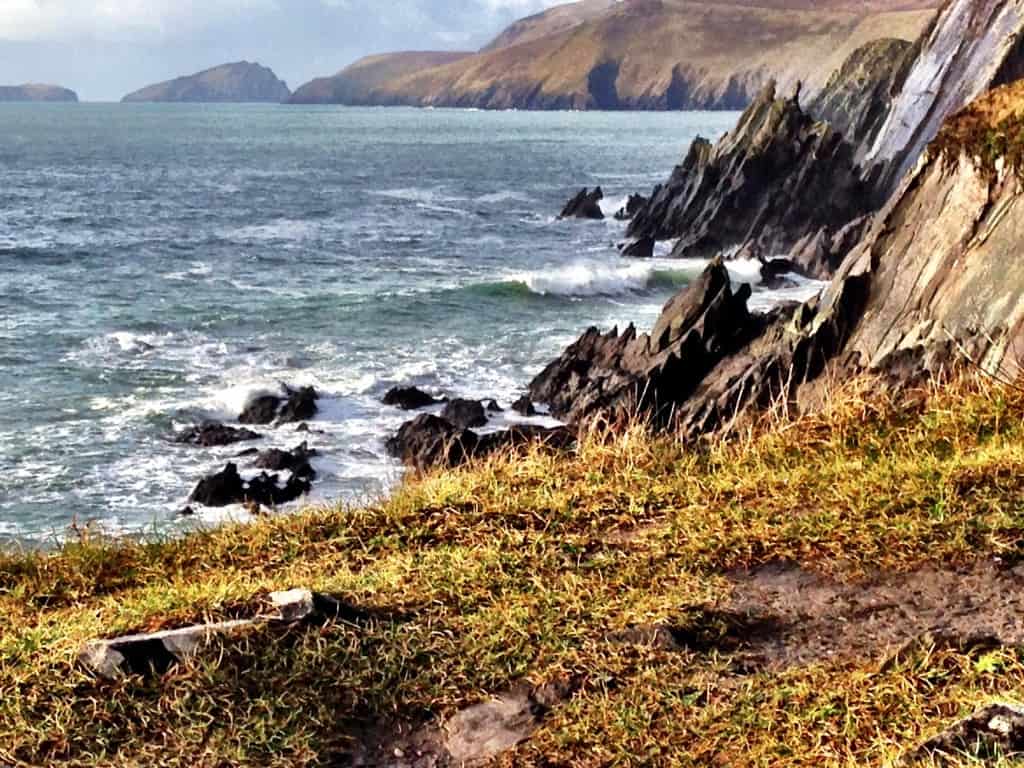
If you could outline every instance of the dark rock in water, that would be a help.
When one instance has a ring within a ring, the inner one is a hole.
[[[225,446],[237,443],[261,439],[262,435],[247,429],[238,429],[212,421],[195,426],[176,435],[174,439],[176,443],[195,445],[201,447],[216,447]]]
[[[441,418],[462,429],[468,429],[486,426],[488,419],[484,405],[478,401],[463,399],[455,399],[448,402],[441,414]]]
[[[304,387],[296,389],[285,386],[283,390],[283,396],[269,394],[256,397],[247,404],[239,418],[240,423],[266,425],[307,421],[315,417],[318,411],[317,402],[319,395],[313,387]]]
[[[637,239],[623,243],[619,247],[621,254],[625,257],[643,259],[651,259],[654,257],[655,241],[653,237],[641,237]]]
[[[777,289],[792,284],[792,281],[786,279],[786,276],[792,274],[801,274],[796,264],[789,259],[781,258],[777,258],[761,262],[760,273],[763,287],[770,289]]]
[[[281,424],[306,421],[314,418],[318,411],[317,401],[320,396],[314,387],[303,387],[296,390],[286,388],[287,398],[277,418],[277,423]]]
[[[533,403],[527,395],[524,395],[512,404],[512,410],[517,413],[525,417],[532,417],[538,414]]]
[[[469,429],[461,429],[445,419],[425,414],[403,425],[387,443],[388,453],[421,472],[436,467],[456,467],[471,459],[483,457],[503,449],[519,447],[534,442],[540,442],[557,449],[569,448],[575,441],[575,434],[565,428],[547,429],[530,425],[516,425],[507,430],[481,436]]]
[[[626,221],[630,220],[649,202],[647,198],[641,195],[635,194],[629,196],[628,200],[625,206],[615,213],[615,220]]]
[[[274,395],[262,395],[251,400],[245,407],[239,417],[239,422],[243,424],[264,425],[272,424],[276,418],[283,399]]]
[[[190,506],[186,506],[177,512],[179,517],[191,517],[195,515],[194,509]]]
[[[315,479],[316,473],[309,460],[317,455],[317,451],[309,449],[308,444],[304,443],[289,451],[277,449],[271,449],[261,452],[254,463],[255,467],[272,471],[289,471],[299,478]]]
[[[994,704],[980,710],[927,742],[904,760],[904,764],[925,762],[929,765],[961,764],[962,759],[977,760],[1004,761],[1024,756],[1024,708],[1009,704]]]
[[[251,503],[272,508],[299,498],[311,490],[310,478],[293,475],[281,488],[279,476],[265,473],[248,481],[242,479],[235,464],[229,463],[220,473],[201,479],[188,501],[211,507],[222,507],[234,504],[246,504]]]
[[[600,204],[604,197],[601,187],[597,187],[592,191],[586,188],[583,189],[567,203],[560,215],[559,219],[575,218],[597,220],[603,220],[605,217]]]
[[[422,470],[437,466],[456,466],[468,460],[476,451],[479,438],[474,432],[464,429],[460,429],[446,419],[424,413],[413,420],[402,425],[396,434],[386,442],[386,448],[390,456],[400,459],[409,466]]]
[[[504,410],[499,404],[496,400],[492,399],[486,403],[486,409],[487,413],[503,413]]]
[[[444,399],[437,399],[415,387],[395,387],[388,391],[383,398],[383,404],[405,410],[418,410],[443,403]]]
[[[307,422],[303,422],[297,426],[295,431],[301,433],[306,433],[310,432],[310,428]]]

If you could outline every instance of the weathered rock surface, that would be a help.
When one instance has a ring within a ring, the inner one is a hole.
[[[515,425],[506,430],[481,435],[471,430],[458,427],[445,419],[428,414],[423,414],[402,426],[386,443],[388,453],[413,468],[422,471],[437,467],[455,467],[475,458],[481,458],[505,449],[518,447],[535,442],[540,442],[557,449],[569,448],[575,441],[575,434],[566,428],[546,428],[533,425]]]
[[[486,426],[488,422],[487,411],[480,401],[458,398],[450,401],[446,404],[441,414],[441,418],[461,429],[469,429]]]
[[[304,387],[297,389],[284,386],[281,395],[269,394],[257,396],[248,402],[239,417],[239,423],[253,425],[283,424],[308,421],[314,418],[318,411],[317,401],[320,394],[312,387]]]
[[[124,97],[123,102],[228,102],[235,103],[258,102],[282,103],[290,99],[291,93],[287,85],[268,68],[249,62],[238,62],[223,65],[188,76],[149,86]]]
[[[605,198],[601,187],[596,187],[593,191],[584,188],[568,201],[559,216],[560,219],[575,218],[582,219],[601,220],[605,218],[599,203]]]
[[[652,259],[654,255],[656,243],[654,238],[649,236],[644,236],[633,240],[627,241],[620,245],[620,251],[624,257],[630,258],[647,259]]]
[[[74,91],[54,85],[31,84],[16,86],[0,86],[0,102],[78,102],[78,96]]]
[[[237,443],[261,439],[262,435],[247,429],[230,427],[217,422],[208,421],[178,433],[174,438],[174,442],[202,447],[221,447]]]
[[[511,407],[513,411],[524,417],[534,417],[537,413],[535,406],[527,394],[514,401]]]
[[[678,239],[671,255],[676,258],[710,258],[727,253],[748,258],[769,258],[793,251],[796,245],[810,238],[830,238],[831,234],[870,210],[874,201],[854,161],[855,148],[827,123],[817,121],[799,106],[799,91],[790,98],[777,98],[773,83],[764,90],[744,114],[736,128],[713,147],[706,140],[695,141],[682,165],[676,168],[668,182],[654,190],[650,202],[634,218],[627,235],[634,239]],[[793,257],[807,274],[824,278],[832,274],[845,254],[806,248]]]
[[[201,479],[189,498],[189,503],[196,503],[209,507],[221,507],[237,504],[252,504],[273,508],[300,498],[311,490],[312,475],[291,474],[283,483],[278,475],[264,472],[258,476],[248,480],[241,477],[236,464],[228,463],[222,471]]]
[[[383,403],[389,406],[396,407],[402,410],[418,410],[443,403],[444,399],[436,398],[421,390],[416,387],[395,387],[388,391],[383,398]]]

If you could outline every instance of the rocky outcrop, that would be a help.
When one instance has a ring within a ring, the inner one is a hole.
[[[650,338],[589,331],[531,385],[531,395],[574,423],[599,415],[606,418],[638,411],[678,426],[690,438],[730,427],[735,418],[782,400],[801,410],[817,407],[832,381],[866,371],[895,386],[917,383],[962,366],[977,366],[998,376],[1018,376],[1024,353],[1024,264],[1016,257],[1024,237],[1024,183],[1011,156],[983,157],[978,151],[994,146],[991,135],[978,132],[978,117],[997,109],[999,133],[1024,131],[1024,84],[997,91],[952,121],[928,154],[879,213],[819,300],[764,316],[748,313],[742,295],[733,293],[719,263],[667,306]],[[1017,118],[1004,117],[1014,102]]]
[[[0,86],[0,103],[7,102],[78,102],[78,96],[73,90],[53,85],[28,84],[17,86]]]
[[[269,69],[258,64],[247,62],[238,62],[223,65],[188,76],[149,86],[124,97],[123,102],[168,102],[281,103],[286,101],[292,96],[288,86]]]
[[[239,429],[224,425],[218,422],[209,421],[197,426],[194,426],[175,435],[174,442],[202,447],[221,447],[237,443],[261,439],[262,435],[247,429]]]
[[[408,411],[421,409],[442,404],[445,400],[434,397],[415,387],[394,387],[386,393],[382,401],[386,405]]]
[[[437,467],[455,467],[477,458],[481,458],[506,449],[515,448],[534,443],[542,443],[557,449],[562,449],[572,445],[575,440],[574,433],[564,428],[549,429],[532,425],[515,425],[506,430],[481,435],[469,429],[459,427],[445,419],[427,413],[405,424],[385,443],[388,453],[416,470],[424,471]]]
[[[305,422],[314,418],[318,411],[317,401],[320,394],[312,387],[304,387],[296,389],[283,385],[281,394],[265,394],[254,397],[247,403],[239,417],[240,423],[250,425],[263,425]]]
[[[624,221],[628,221],[633,219],[640,210],[649,203],[648,198],[638,194],[633,194],[628,197],[626,204],[614,214],[615,220]]]
[[[605,198],[601,187],[596,187],[592,191],[586,188],[582,189],[567,202],[559,216],[560,219],[574,218],[581,219],[601,220],[605,218],[599,203]]]
[[[667,183],[654,189],[649,203],[636,214],[627,233],[633,241],[678,239],[671,255],[676,258],[710,258],[723,254],[754,258],[769,258],[788,253],[805,273],[817,277],[830,277],[845,254],[832,244],[845,227],[871,210],[875,201],[855,162],[855,148],[827,123],[817,121],[799,106],[799,91],[789,97],[777,98],[774,84],[768,86],[744,114],[735,129],[714,146],[701,138],[694,142],[682,165],[678,166]]]
[[[486,426],[488,422],[487,409],[485,409],[484,404],[479,401],[458,398],[450,401],[446,404],[441,414],[441,418],[461,429],[470,429]],[[497,408],[497,403],[492,404]]]
[[[189,502],[215,508],[241,504],[272,508],[294,501],[310,492],[312,479],[315,475],[306,455],[289,460],[294,469],[284,481],[278,474],[269,474],[265,471],[250,479],[243,479],[234,463],[228,463],[222,471],[202,479],[189,497]],[[269,462],[277,461],[277,456],[260,457]]]

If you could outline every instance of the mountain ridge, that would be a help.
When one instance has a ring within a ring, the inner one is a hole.
[[[843,0],[815,4],[807,0],[733,0],[720,4],[699,0],[588,0],[556,7],[514,23],[478,52],[450,54],[451,59],[437,64],[403,54],[381,54],[363,59],[334,75],[299,87],[292,102],[510,109],[741,109],[772,79],[786,90],[803,81],[811,93],[825,86],[825,80],[856,48],[881,37],[915,40],[931,20],[938,0],[882,0],[870,3],[853,3]]]

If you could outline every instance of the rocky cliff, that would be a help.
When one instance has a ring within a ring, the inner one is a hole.
[[[19,86],[0,86],[0,102],[78,102],[78,96],[74,91],[54,85],[28,84]]]
[[[937,0],[813,3],[808,0],[734,0],[712,3],[701,0],[590,0],[558,7],[515,24],[482,51],[437,64],[405,54],[379,56],[359,62],[330,79],[300,88],[296,100],[342,103],[536,109],[742,109],[772,79],[784,90],[792,90],[801,80],[809,93],[822,89],[828,76],[855,50],[873,40],[892,36],[913,41],[931,20]]]
[[[288,100],[292,94],[286,85],[268,68],[250,62],[237,62],[216,67],[188,76],[149,86],[124,97],[123,102],[222,102],[237,103],[258,102],[281,103]]]
[[[832,282],[820,298],[763,316],[747,311],[744,290],[732,287],[721,261],[712,262],[703,278],[670,302],[650,335],[638,336],[633,329],[603,335],[592,328],[531,384],[531,395],[571,422],[630,415],[639,408],[660,422],[676,424],[690,438],[729,426],[737,419],[777,401],[808,409],[821,401],[831,381],[867,371],[901,386],[962,366],[979,366],[997,375],[1017,375],[1024,346],[1024,263],[1017,257],[1024,238],[1024,148],[1024,82],[995,90],[958,113],[943,115],[944,127],[876,214],[867,219]],[[922,123],[897,130],[890,118],[872,147],[893,148],[888,161],[902,168],[922,138],[938,130],[937,115],[964,105],[933,94],[970,93],[976,83],[993,80],[1024,65],[1017,43],[1024,26],[1016,1],[963,3],[953,0],[930,32],[894,105],[894,114],[910,114],[905,104],[931,104],[919,112]],[[1014,19],[998,40],[989,37],[993,21]],[[964,37],[942,57],[934,54],[948,42],[951,28]],[[939,62],[931,80],[920,77],[922,62]],[[705,143],[697,154],[711,152]]]

